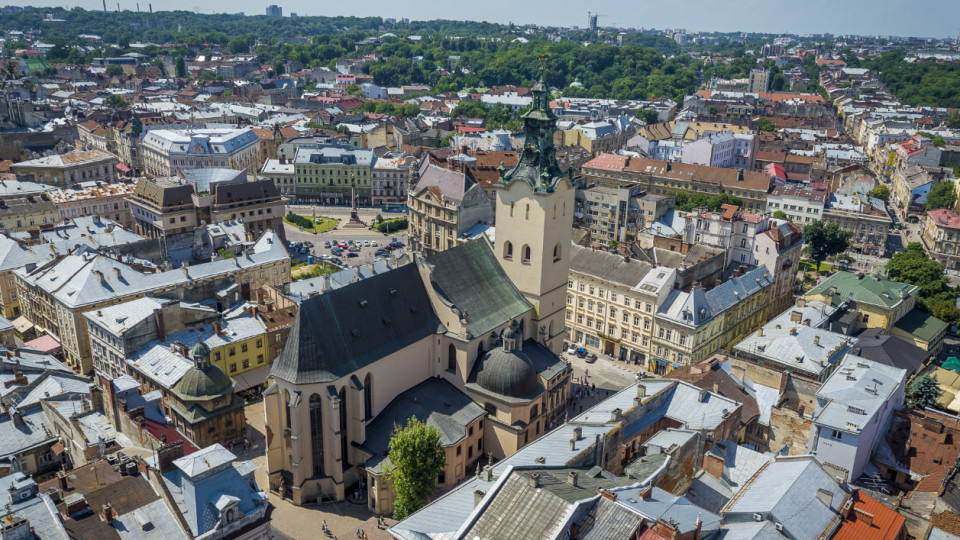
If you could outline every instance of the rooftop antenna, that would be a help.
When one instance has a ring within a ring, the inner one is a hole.
[[[153,13],[152,10],[152,3],[148,4],[149,8],[149,12],[152,14]]]
[[[103,0],[103,10],[106,14],[107,11],[106,2],[106,0]]]

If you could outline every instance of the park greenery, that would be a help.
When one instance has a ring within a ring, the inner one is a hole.
[[[407,229],[408,225],[408,221],[406,217],[389,219],[380,221],[373,225],[373,229],[384,234],[388,234]]]
[[[956,307],[957,290],[951,287],[944,273],[944,265],[928,257],[921,243],[917,242],[910,242],[902,252],[894,254],[886,265],[888,277],[893,280],[910,284],[920,287],[917,297],[917,307],[947,322],[956,323],[960,317]]]
[[[815,265],[816,272],[819,273],[820,266],[826,258],[844,252],[849,246],[849,242],[853,235],[852,231],[842,231],[835,222],[827,224],[821,221],[815,221],[803,227],[802,232],[807,248],[808,257]]]
[[[889,202],[889,198],[891,194],[890,188],[886,185],[880,184],[873,188],[868,194],[870,196],[882,200],[885,204]]]
[[[389,442],[388,464],[385,468],[385,474],[391,482],[395,495],[393,519],[402,519],[424,506],[435,492],[437,478],[446,466],[445,454],[440,444],[440,432],[433,426],[423,423],[414,416],[408,420],[406,426],[396,426]]]
[[[927,210],[946,208],[952,208],[956,202],[957,195],[952,181],[945,181],[934,186],[927,195],[925,206]]]
[[[294,214],[291,210],[283,218],[284,222],[301,228],[305,231],[319,233],[326,232],[335,228],[338,223],[336,219],[320,217],[321,218],[310,218]]]
[[[776,210],[773,214],[772,217],[776,219],[786,220],[791,221],[789,217],[784,211],[780,210]]]
[[[846,58],[855,66],[868,68],[878,73],[881,79],[891,92],[904,102],[913,106],[934,106],[954,108],[960,107],[960,94],[956,90],[960,85],[960,64],[952,63],[942,63],[931,60],[908,62],[904,61],[906,54],[904,50],[899,49],[886,52],[876,57],[860,59],[852,55]],[[960,125],[960,117],[955,117],[954,121]]]

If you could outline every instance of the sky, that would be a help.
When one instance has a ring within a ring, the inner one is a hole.
[[[956,37],[960,31],[960,0],[656,0],[652,1],[622,0],[500,0],[440,2],[436,0],[364,0],[360,2],[319,2],[312,0],[198,0],[120,0],[121,9],[135,10],[137,1],[145,12],[149,1],[154,3],[154,9],[170,9],[206,12],[244,12],[248,15],[264,13],[266,5],[276,3],[282,7],[284,14],[378,16],[419,20],[450,19],[561,26],[586,26],[588,9],[600,13],[599,24],[605,26],[661,28],[685,28],[689,31],[743,31],[798,34],[817,33],[938,37]],[[101,0],[13,0],[14,4],[41,6],[78,6],[88,9],[102,9]],[[115,9],[118,0],[107,0],[108,8]],[[1,4],[12,0],[0,0]]]

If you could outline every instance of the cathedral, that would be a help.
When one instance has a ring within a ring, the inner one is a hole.
[[[384,475],[390,434],[413,416],[439,429],[447,465],[438,478],[439,489],[454,486],[491,458],[500,459],[531,443],[561,419],[569,393],[571,369],[560,357],[564,334],[564,316],[574,202],[572,172],[562,172],[556,162],[553,141],[556,119],[550,109],[548,91],[541,76],[533,88],[534,101],[523,117],[525,140],[518,164],[510,169],[500,166],[496,203],[496,247],[484,237],[302,302],[284,350],[271,368],[272,383],[265,394],[269,488],[298,504],[363,497],[372,510],[384,514],[392,511],[392,491]]]

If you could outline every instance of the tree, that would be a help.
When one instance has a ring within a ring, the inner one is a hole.
[[[775,125],[770,119],[762,116],[759,120],[758,127],[761,131],[766,131],[770,132],[775,130]]]
[[[612,239],[608,241],[607,246],[607,247],[611,249],[615,249],[618,245],[618,241]]]
[[[932,305],[930,311],[933,316],[948,323],[955,324],[960,320],[960,311],[956,306],[956,301],[946,300],[944,301],[939,301],[933,304]]]
[[[783,211],[782,210],[778,210],[773,213],[773,217],[776,219],[787,220],[789,220],[789,216]]]
[[[104,104],[111,107],[116,109],[123,108],[127,107],[129,104],[118,94],[112,94],[104,100]]]
[[[953,182],[949,181],[944,181],[931,189],[927,196],[925,206],[927,210],[946,208],[952,208],[956,201],[957,197]]]
[[[869,196],[880,199],[886,204],[888,202],[891,192],[890,188],[885,185],[881,184],[874,188],[869,192]]]
[[[955,129],[960,128],[960,110],[956,110],[949,113],[947,121],[948,128]]]
[[[842,231],[835,222],[827,224],[819,220],[804,226],[802,231],[804,240],[808,246],[809,257],[816,265],[816,271],[819,272],[820,266],[824,259],[829,256],[841,253],[849,247],[849,241],[854,234],[850,231]]]
[[[937,400],[942,392],[936,379],[932,376],[928,374],[916,378],[910,385],[908,389],[908,402],[911,407],[922,409],[935,405]]]
[[[175,71],[176,77],[181,78],[185,78],[187,75],[187,71],[185,63],[183,56],[177,56],[175,60]]]
[[[446,467],[445,454],[440,443],[440,432],[434,427],[423,423],[414,416],[409,419],[405,427],[397,426],[389,442],[389,462],[384,471],[391,482],[395,494],[394,507],[394,518],[400,521],[426,504],[435,491],[437,477]]]
[[[112,64],[107,66],[106,71],[106,75],[110,77],[119,76],[123,74],[123,69],[118,65]]]
[[[943,302],[956,303],[956,292],[949,284],[944,274],[944,265],[928,257],[922,244],[918,242],[910,242],[902,252],[894,254],[886,265],[889,278],[898,281],[918,286],[920,289],[917,294],[918,307],[923,310],[934,315],[934,308]],[[942,306],[938,308],[939,313],[949,317],[953,313]]]
[[[273,68],[276,76],[284,75],[285,71],[285,66],[282,62],[278,62],[274,64]]]

